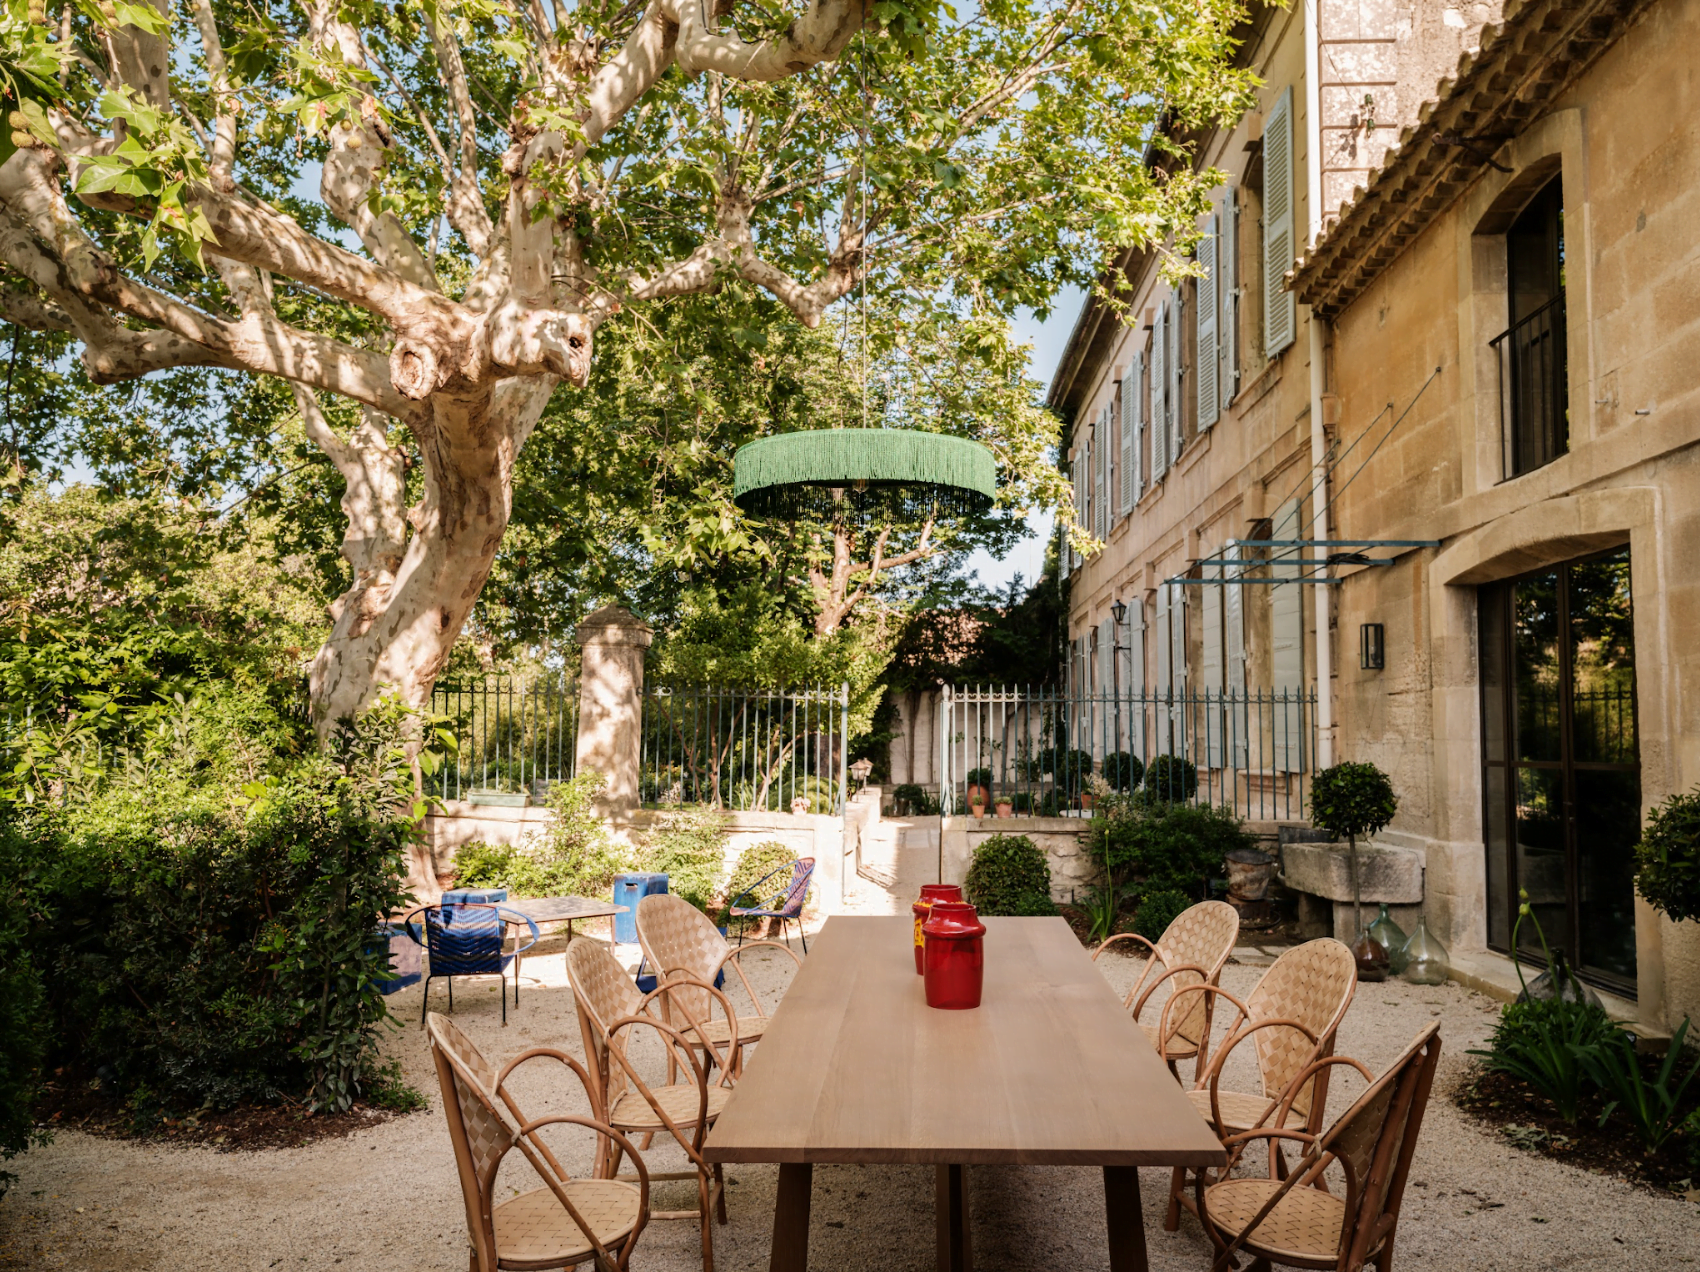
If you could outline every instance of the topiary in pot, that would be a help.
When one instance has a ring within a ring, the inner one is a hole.
[[[1124,751],[1117,751],[1105,756],[1101,766],[1101,776],[1115,791],[1131,791],[1138,787],[1144,775],[1144,767],[1140,758]]]
[[[1650,812],[1641,841],[1635,848],[1638,892],[1653,906],[1675,921],[1700,918],[1700,786],[1693,791],[1670,796]]]
[[[1192,798],[1197,791],[1198,778],[1196,765],[1182,757],[1164,754],[1155,757],[1144,773],[1144,788],[1152,798],[1169,803],[1183,802]]]
[[[1344,762],[1313,774],[1311,792],[1312,802],[1311,817],[1314,824],[1348,840],[1354,907],[1354,922],[1358,933],[1363,934],[1361,887],[1356,838],[1360,835],[1374,834],[1390,823],[1398,808],[1398,800],[1388,776],[1372,763]]]
[[[982,915],[1025,916],[1055,914],[1055,908],[1050,898],[1050,869],[1044,853],[1026,835],[999,835],[990,836],[976,848],[964,885],[965,894]]]

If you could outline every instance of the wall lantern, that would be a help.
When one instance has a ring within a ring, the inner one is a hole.
[[[1125,621],[1128,607],[1125,602],[1118,598],[1112,604],[1110,608],[1114,622],[1118,627]]]
[[[1360,626],[1360,668],[1368,670],[1382,670],[1385,666],[1385,648],[1384,625],[1380,623],[1367,623]]]
[[[873,768],[873,762],[864,756],[849,765],[849,771],[852,777],[864,787]]]

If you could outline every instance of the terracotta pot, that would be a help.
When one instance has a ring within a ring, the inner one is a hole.
[[[1013,804],[1006,800],[1000,800],[995,805],[996,815],[1000,818],[1008,818],[1013,816]]]
[[[976,802],[970,804],[971,814],[976,818],[983,818],[985,814],[985,806],[983,802]]]
[[[966,789],[966,801],[971,806],[977,803],[983,805],[988,801],[989,793],[986,788],[976,785],[969,785]]]
[[[1095,794],[1089,791],[1079,794],[1079,807],[1083,810],[1089,810],[1094,807],[1095,799]]]

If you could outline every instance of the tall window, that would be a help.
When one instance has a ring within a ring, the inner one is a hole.
[[[1516,219],[1507,234],[1509,328],[1492,342],[1499,357],[1505,477],[1511,478],[1549,463],[1568,450],[1568,400],[1564,277],[1565,273],[1562,178],[1555,178],[1542,189]]]

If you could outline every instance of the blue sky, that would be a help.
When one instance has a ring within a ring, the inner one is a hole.
[[[1070,287],[1060,294],[1049,318],[1040,323],[1031,312],[1023,311],[1013,324],[1017,339],[1033,344],[1030,373],[1047,388],[1079,311],[1083,293]],[[1053,528],[1053,518],[1047,513],[1035,512],[1029,515],[1027,536],[1016,544],[1001,561],[982,549],[969,558],[968,567],[984,586],[1002,588],[1018,573],[1029,583],[1038,576],[1043,566],[1046,544]]]

